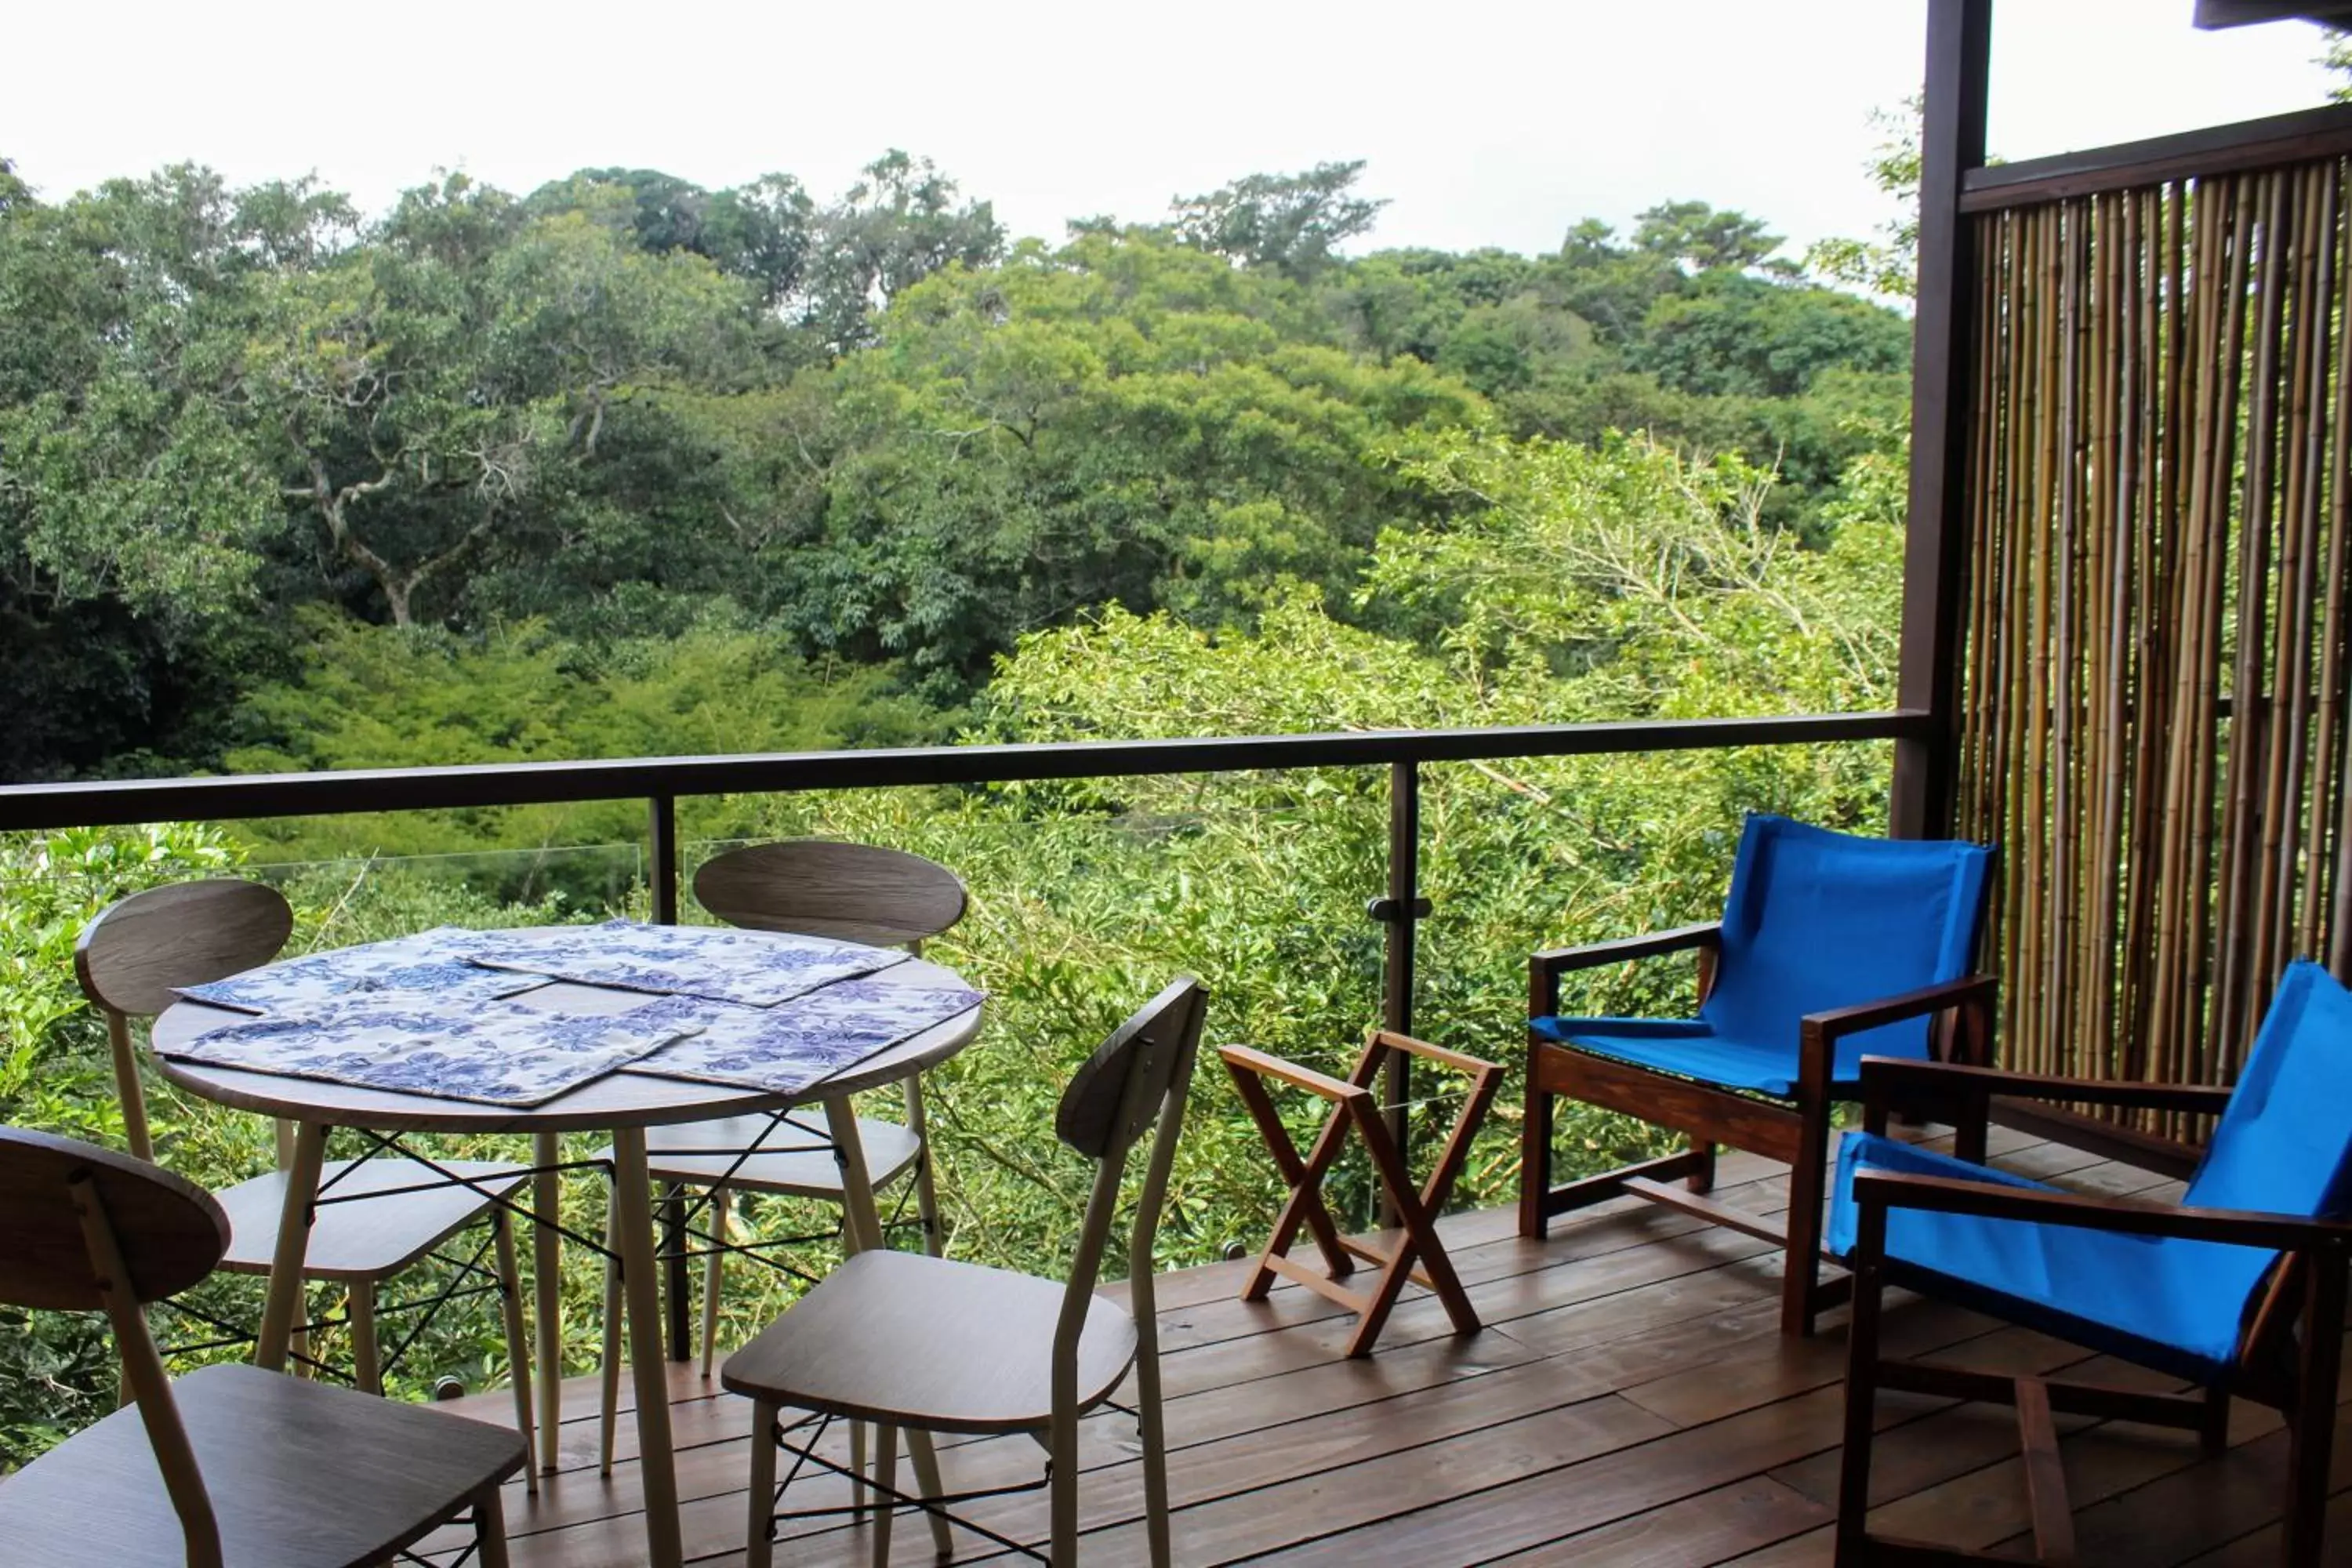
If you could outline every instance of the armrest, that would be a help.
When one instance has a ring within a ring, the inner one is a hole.
[[[1500,1065],[1386,1029],[1372,1029],[1368,1037],[1368,1045],[1405,1053],[1474,1076],[1503,1071]]]
[[[1907,1088],[1974,1096],[2005,1096],[2107,1106],[2167,1110],[2189,1113],[2219,1115],[2225,1110],[2233,1091],[2221,1087],[2142,1083],[2125,1080],[2079,1079],[1929,1061],[1865,1056],[1859,1073],[1866,1101],[1874,1091]]]
[[[1538,951],[1529,956],[1529,1017],[1546,1016],[1557,1012],[1558,981],[1564,973],[1682,951],[1716,948],[1719,941],[1720,922],[1706,922],[1655,933],[1569,948]]]
[[[1539,951],[1530,955],[1530,970],[1556,975],[1573,971],[1611,964],[1668,952],[1717,944],[1719,938],[1720,922],[1706,922],[1665,931],[1570,948]]]
[[[2172,1205],[2130,1198],[2037,1191],[2006,1185],[1906,1173],[1861,1171],[1853,1177],[1853,1194],[1861,1208],[1903,1208],[2097,1229],[2122,1234],[2209,1241],[2280,1250],[2304,1250],[2352,1244],[2352,1224],[2301,1216]]]
[[[1972,1003],[1990,1005],[1995,994],[1997,982],[1990,974],[1978,974],[1949,982],[1939,983],[1891,997],[1806,1016],[1801,1021],[1801,1029],[1807,1038],[1816,1036],[1832,1041],[1864,1030],[1937,1013]]]
[[[1308,1068],[1305,1068],[1244,1045],[1219,1047],[1219,1056],[1234,1073],[1249,1072],[1291,1085],[1335,1103],[1341,1103],[1359,1096],[1370,1096],[1370,1090]]]

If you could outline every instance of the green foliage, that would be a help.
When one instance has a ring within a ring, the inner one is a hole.
[[[78,932],[88,917],[111,900],[158,883],[218,874],[235,857],[219,834],[186,825],[140,829],[79,830],[41,838],[0,834],[0,1121],[121,1146],[123,1134],[103,1029],[86,1007],[74,979],[72,952]],[[102,1323],[91,1317],[0,1310],[0,1469],[55,1443],[110,1409],[114,1373]],[[158,1119],[158,1137],[172,1138],[197,1174],[232,1156],[215,1139],[182,1137],[182,1125],[168,1111]]]
[[[1324,163],[1297,174],[1252,174],[1204,195],[1178,198],[1173,205],[1173,232],[1181,241],[1224,257],[1241,266],[1271,268],[1299,281],[1310,280],[1333,264],[1337,247],[1371,228],[1386,201],[1354,196],[1351,189],[1365,165],[1360,161]]]
[[[1832,237],[1818,241],[1806,255],[1806,269],[1832,282],[1892,298],[1908,299],[1916,292],[1921,145],[1922,98],[1914,94],[1895,110],[1877,110],[1871,118],[1881,137],[1867,167],[1873,184],[1900,204],[1901,215],[1881,226],[1874,239]]]
[[[320,614],[303,618],[307,646],[299,679],[255,693],[243,716],[256,734],[287,739],[233,750],[229,765],[243,773],[666,754],[813,750],[916,742],[933,732],[935,716],[891,692],[888,670],[871,667],[809,667],[762,637],[716,616],[673,638],[616,642],[593,656],[532,623],[499,630],[479,643],[433,631],[377,627]],[[642,872],[635,861],[566,855],[566,847],[633,843],[643,835],[642,802],[619,801],[259,823],[251,829],[273,859],[307,861],[426,856],[461,845],[468,854],[513,852],[483,873],[504,898],[534,899],[552,889],[580,900],[616,900]],[[723,803],[695,801],[687,807],[689,830],[721,837],[744,825]]]

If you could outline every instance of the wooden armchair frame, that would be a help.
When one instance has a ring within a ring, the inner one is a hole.
[[[1800,1026],[1800,1076],[1786,1101],[1715,1087],[1528,1035],[1518,1229],[1522,1236],[1540,1239],[1553,1215],[1622,1195],[1637,1195],[1787,1248],[1781,1328],[1786,1334],[1810,1334],[1819,1313],[1846,1299],[1852,1283],[1844,1276],[1822,1280],[1819,1268],[1832,1123],[1841,1097],[1831,1081],[1837,1041],[1887,1024],[1927,1016],[1939,1020],[1932,1037],[1940,1058],[1969,1066],[1989,1058],[1995,982],[1979,973],[1895,996],[1804,1016]],[[1666,1128],[1688,1139],[1687,1150],[1554,1187],[1550,1182],[1553,1096],[1565,1096]],[[1562,974],[1685,951],[1698,955],[1697,1003],[1704,1005],[1714,985],[1720,922],[1709,922],[1634,938],[1536,952],[1529,959],[1528,1018],[1557,1016]],[[1786,1226],[1710,1199],[1717,1143],[1788,1163],[1790,1188]],[[1964,1157],[1982,1158],[1982,1118],[1961,1150]]]
[[[1219,1052],[1291,1192],[1240,1300],[1263,1301],[1277,1277],[1288,1278],[1359,1315],[1346,1354],[1369,1355],[1408,1279],[1436,1294],[1458,1334],[1475,1333],[1482,1326],[1434,1227],[1505,1072],[1501,1066],[1383,1029],[1371,1029],[1347,1080],[1338,1079],[1246,1047],[1223,1047]],[[1382,1116],[1373,1085],[1389,1057],[1400,1051],[1470,1075],[1471,1089],[1428,1179],[1418,1190]],[[1350,1123],[1357,1128],[1398,1216],[1403,1237],[1387,1251],[1339,1232],[1321,1197],[1321,1182],[1342,1148]],[[1298,1153],[1264,1083],[1266,1079],[1285,1083],[1327,1100],[1333,1110],[1306,1157]],[[1321,1273],[1287,1257],[1303,1224],[1311,1233],[1326,1264]],[[1377,1266],[1381,1273],[1369,1292],[1343,1285],[1360,1259]]]
[[[1880,1388],[2011,1405],[2017,1409],[2036,1551],[2050,1568],[2076,1561],[2053,1412],[2067,1412],[2193,1430],[2209,1454],[2225,1446],[2230,1398],[2242,1394],[2285,1414],[2291,1451],[2281,1560],[2291,1568],[2317,1568],[2321,1556],[2352,1237],[2352,1225],[2298,1216],[2183,1206],[2131,1198],[2045,1192],[1912,1173],[1861,1171],[1853,1183],[1858,1220],[1836,1559],[1841,1568],[1867,1564],[1958,1564],[2014,1560],[1870,1534],[1866,1528],[1874,1396]],[[2277,1249],[2284,1256],[2249,1313],[2231,1378],[2199,1394],[2161,1394],[2089,1383],[2000,1375],[1879,1357],[1880,1296],[1885,1286],[1916,1284],[1914,1271],[1885,1253],[1888,1210],[1906,1208]],[[1861,1071],[1866,1129],[1882,1133],[1895,1108],[1925,1102],[1962,1107],[1981,1163],[1982,1127],[1994,1097],[2218,1114],[2231,1097],[2230,1089],[2048,1078],[1940,1063],[1865,1058]]]

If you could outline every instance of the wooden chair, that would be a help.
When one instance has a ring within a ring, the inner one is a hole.
[[[105,1019],[130,1152],[151,1161],[154,1154],[131,1019],[156,1015],[178,1000],[176,989],[213,982],[269,963],[291,931],[292,911],[275,889],[246,880],[216,879],[155,888],[121,900],[87,922],[76,944],[75,965],[82,989]],[[532,1429],[529,1367],[511,1227],[506,1210],[473,1187],[454,1184],[413,1161],[380,1157],[327,1163],[320,1186],[352,1201],[321,1202],[315,1210],[304,1275],[344,1289],[358,1387],[381,1394],[383,1366],[377,1327],[380,1286],[432,1253],[454,1234],[488,1217],[492,1226],[497,1282],[514,1381],[518,1425],[528,1444]],[[280,1170],[214,1194],[230,1220],[230,1237],[219,1267],[227,1272],[267,1277],[272,1268],[292,1129],[281,1122],[278,1131]],[[452,1160],[442,1163],[502,1194],[521,1182],[521,1168],[496,1163]]]
[[[1481,1325],[1435,1226],[1505,1072],[1501,1066],[1376,1027],[1370,1032],[1349,1078],[1343,1081],[1244,1046],[1219,1048],[1238,1092],[1291,1190],[1265,1248],[1239,1297],[1245,1301],[1265,1300],[1278,1276],[1290,1279],[1357,1314],[1359,1322],[1345,1352],[1351,1357],[1369,1355],[1408,1279],[1437,1296],[1458,1334],[1476,1333]],[[1417,1191],[1371,1088],[1390,1056],[1402,1052],[1470,1076],[1471,1088],[1426,1183]],[[1342,1148],[1349,1124],[1356,1126],[1403,1237],[1389,1250],[1342,1235],[1321,1198],[1321,1183]],[[1264,1079],[1300,1088],[1331,1104],[1331,1113],[1308,1153],[1302,1157],[1285,1128]],[[1303,1225],[1324,1258],[1323,1270],[1294,1261],[1288,1255]],[[1367,1291],[1344,1284],[1359,1258],[1380,1268],[1377,1282]]]
[[[1859,838],[1761,814],[1747,818],[1722,921],[1650,936],[1533,954],[1529,973],[1529,1033],[1518,1227],[1523,1237],[1542,1237],[1550,1215],[1624,1194],[1639,1195],[1786,1247],[1782,1331],[1808,1335],[1818,1312],[1845,1298],[1849,1280],[1819,1279],[1821,1226],[1832,1125],[1837,1103],[1856,1098],[1855,1076],[1864,1053],[1926,1059],[1933,1051],[1980,1062],[1990,1047],[1991,979],[1969,974],[1992,852],[1969,843]],[[1699,1006],[1695,1019],[1559,1017],[1559,976],[1569,972],[1694,949],[1698,955]],[[1690,1140],[1687,1151],[1554,1187],[1549,1181],[1553,1095],[1564,1096],[1675,1131]],[[1709,1199],[1717,1144],[1728,1144],[1790,1165],[1786,1226]]]
[[[1158,1568],[1170,1563],[1169,1510],[1158,1369],[1152,1256],[1202,1026],[1204,992],[1189,977],[1173,984],[1117,1029],[1076,1073],[1060,1101],[1055,1132],[1097,1167],[1066,1283],[923,1255],[877,1249],[856,1254],[723,1365],[723,1386],[754,1401],[748,1568],[772,1563],[778,1446],[790,1447],[797,1462],[849,1474],[792,1436],[838,1416],[881,1425],[874,1487],[884,1499],[872,1545],[877,1565],[889,1562],[889,1521],[895,1506],[921,1506],[938,1521],[945,1505],[897,1491],[893,1480],[896,1431],[1031,1434],[1049,1450],[1051,1562],[1062,1568],[1077,1563],[1077,1423],[1134,1372],[1150,1562]],[[1156,1125],[1128,1245],[1129,1307],[1094,1293],[1131,1149]],[[788,1429],[778,1419],[786,1405],[815,1414]],[[1018,1543],[966,1521],[967,1527],[1016,1551]]]
[[[887,847],[827,840],[787,840],[744,847],[706,861],[694,877],[695,896],[706,910],[733,926],[913,949],[957,923],[967,906],[967,889],[952,872],[924,858]],[[712,1187],[700,1327],[703,1375],[712,1372],[733,1192],[753,1192],[843,1205],[842,1173],[830,1135],[811,1111],[777,1116],[754,1115],[648,1130],[648,1174],[658,1183]],[[861,1118],[856,1121],[871,1183],[877,1191],[910,1176],[926,1252],[938,1256],[941,1239],[919,1074],[904,1079],[905,1121]],[[620,1281],[616,1268],[607,1268],[602,1467],[610,1471],[619,1387]]]
[[[2317,1568],[2323,1554],[2352,1224],[2352,995],[2315,963],[2297,963],[2284,976],[2235,1089],[2063,1079],[1918,1061],[1864,1060],[1860,1070],[1867,1131],[1847,1135],[1840,1150],[1829,1238],[1855,1278],[1836,1556],[1841,1566],[2014,1561],[2011,1558],[1874,1537],[1866,1531],[1874,1393],[1881,1388],[2015,1405],[2037,1551],[2048,1565],[2074,1562],[2074,1535],[2052,1414],[2071,1413],[2195,1430],[2210,1453],[2226,1444],[2229,1399],[2241,1394],[2285,1412],[2291,1448],[2280,1560],[2293,1568]],[[1890,1111],[1923,1102],[1955,1105],[1979,1129],[1993,1095],[2220,1116],[2198,1163],[2179,1205],[2074,1194],[1884,1137]],[[1889,1284],[1947,1299],[2189,1382],[2193,1394],[2019,1377],[1880,1358],[1880,1291]]]
[[[525,1464],[524,1436],[503,1428],[237,1364],[211,1365],[176,1382],[167,1376],[140,1307],[191,1288],[212,1271],[231,1242],[231,1218],[205,1191],[147,1163],[66,1139],[0,1126],[0,1302],[37,1310],[105,1311],[135,1400],[0,1482],[0,1563],[61,1568],[352,1568],[378,1563],[471,1510],[479,1563],[502,1568],[507,1561],[499,1486]]]

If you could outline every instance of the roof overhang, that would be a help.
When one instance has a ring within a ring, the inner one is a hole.
[[[2329,25],[2352,26],[2352,3],[2311,4],[2309,0],[2197,0],[2194,21],[2197,27],[2221,28],[2271,21],[2298,19]]]

